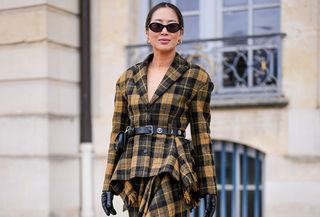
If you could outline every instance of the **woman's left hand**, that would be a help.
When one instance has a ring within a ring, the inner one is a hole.
[[[205,213],[204,217],[213,217],[216,207],[216,195],[212,194],[207,194],[207,196],[206,194],[204,198],[205,200]]]
[[[117,213],[113,206],[113,199],[114,193],[111,191],[103,191],[101,197],[102,206],[107,216],[111,215],[109,214],[116,215]]]

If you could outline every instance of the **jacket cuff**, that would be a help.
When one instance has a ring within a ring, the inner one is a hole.
[[[213,194],[217,194],[217,186],[215,177],[215,170],[211,154],[207,154],[200,157],[198,157],[198,168],[197,173],[198,177],[199,189],[199,193],[200,195]]]

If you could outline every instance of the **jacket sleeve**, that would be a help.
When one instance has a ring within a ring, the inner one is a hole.
[[[217,189],[215,173],[214,160],[213,154],[211,146],[212,142],[210,136],[210,120],[211,122],[210,105],[211,95],[214,86],[209,77],[207,81],[201,85],[196,95],[193,97],[189,111],[190,124],[191,132],[192,142],[195,148],[196,158],[197,173],[199,186],[199,193],[202,197],[206,194],[217,194]]]
[[[106,191],[111,190],[110,187],[110,180],[117,164],[120,156],[119,155],[114,148],[115,138],[119,131],[124,131],[129,124],[130,123],[127,110],[127,99],[126,99],[122,89],[120,85],[120,78],[117,82],[116,87],[116,89],[114,101],[114,111],[112,121],[112,128],[108,152],[108,156],[103,187],[103,191]]]

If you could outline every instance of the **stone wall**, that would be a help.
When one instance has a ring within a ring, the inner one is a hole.
[[[51,0],[31,0],[27,1],[17,0],[5,0],[0,3],[0,62],[1,66],[0,81],[0,175],[1,179],[0,196],[0,216],[8,217],[13,216],[78,216],[79,184],[78,146],[79,142],[79,37],[78,1],[74,0],[65,1]]]
[[[79,4],[77,0],[62,1],[58,0],[2,0],[0,6],[0,62],[1,66],[0,81],[0,179],[0,216],[50,216],[59,217],[79,216],[80,197],[79,162],[78,148],[79,143]],[[320,215],[318,199],[320,195],[320,125],[320,5],[318,0],[283,0],[281,6],[281,32],[287,33],[283,40],[282,63],[282,90],[289,103],[286,107],[213,109],[211,126],[213,139],[225,140],[243,143],[266,153],[263,176],[264,184],[263,212],[266,217],[293,217],[297,216],[312,217]],[[144,0],[93,0],[91,4],[92,26],[92,95],[94,162],[94,208],[95,216],[105,216],[101,207],[100,198],[109,142],[116,79],[126,68],[125,45],[143,41],[139,32],[143,29],[136,14],[141,14],[141,6]],[[115,197],[115,206],[120,216],[127,216],[122,210],[122,202],[120,197]]]

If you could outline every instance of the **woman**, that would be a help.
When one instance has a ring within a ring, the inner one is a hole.
[[[210,132],[210,96],[213,89],[213,85],[208,74],[200,66],[190,64],[176,52],[176,46],[181,43],[184,28],[182,15],[177,7],[169,3],[160,3],[151,9],[146,20],[146,33],[148,42],[152,46],[153,52],[144,61],[133,66],[123,73],[118,80],[116,86],[115,106],[109,152],[102,197],[102,205],[107,215],[116,214],[112,202],[114,195],[120,195],[124,202],[124,210],[128,210],[130,217],[145,216],[159,216],[164,215],[168,217],[189,216],[190,210],[199,204],[199,198],[205,198],[205,217],[212,217],[215,210],[217,192],[215,178],[214,162],[212,158]],[[192,143],[185,138],[185,129],[190,122]]]

